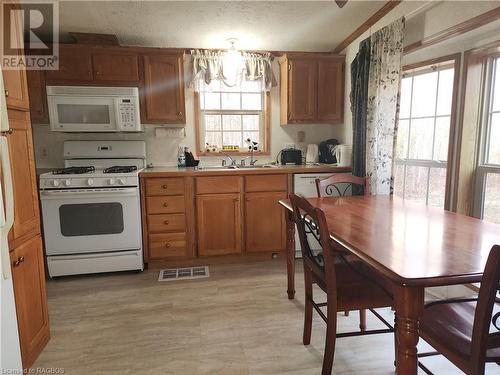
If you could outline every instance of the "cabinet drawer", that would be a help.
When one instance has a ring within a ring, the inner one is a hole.
[[[283,174],[279,175],[254,175],[245,177],[245,190],[248,192],[274,191],[287,191],[287,175]]]
[[[231,193],[240,192],[240,185],[241,177],[237,176],[218,176],[216,177],[200,177],[196,178],[196,190],[197,194],[225,193]]]
[[[147,213],[150,214],[176,213],[184,213],[185,209],[185,203],[184,196],[167,196],[163,197],[148,197],[146,201]]]
[[[163,195],[179,195],[184,194],[184,178],[148,178],[146,181],[146,192],[148,196]]]
[[[172,233],[168,234],[153,234],[149,235],[149,257],[152,259],[158,259],[172,257],[184,257],[187,255],[186,248],[186,237],[185,233]]]
[[[148,232],[179,232],[184,231],[186,226],[185,221],[185,214],[160,214],[158,215],[148,215],[147,219],[148,221]]]

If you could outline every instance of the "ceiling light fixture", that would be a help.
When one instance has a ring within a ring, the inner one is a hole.
[[[223,72],[226,79],[225,82],[230,85],[235,85],[242,70],[243,66],[242,67],[243,61],[241,52],[236,49],[235,44],[239,40],[235,38],[230,38],[226,41],[230,43],[230,48],[226,52],[223,58]]]

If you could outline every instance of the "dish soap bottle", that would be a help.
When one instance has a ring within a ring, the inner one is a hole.
[[[186,160],[184,150],[184,146],[179,146],[178,151],[178,167],[180,168],[184,168],[186,165]]]

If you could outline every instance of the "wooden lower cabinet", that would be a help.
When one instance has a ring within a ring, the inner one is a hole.
[[[211,194],[197,195],[196,199],[198,243],[198,255],[203,256],[217,255],[238,254],[242,252],[241,204],[239,193],[231,193],[227,194]]]
[[[10,254],[13,278],[14,290],[21,347],[23,366],[25,369],[31,367],[33,363],[47,343],[50,337],[47,302],[43,252],[41,236],[37,235],[13,250]]]
[[[245,240],[247,252],[276,251],[283,251],[286,246],[286,237],[284,212],[283,207],[279,205],[278,200],[287,198],[287,192],[259,192],[257,193],[246,193],[245,198]]]

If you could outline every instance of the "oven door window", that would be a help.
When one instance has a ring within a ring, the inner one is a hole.
[[[123,208],[121,203],[86,203],[84,204],[67,204],[59,206],[60,225],[62,235],[67,237],[96,235],[115,234],[122,233],[124,229],[123,212]]]

